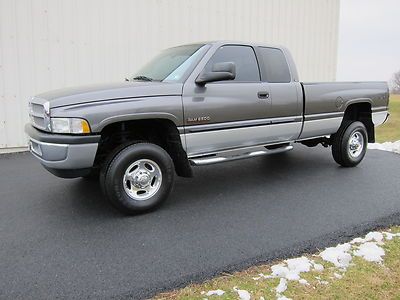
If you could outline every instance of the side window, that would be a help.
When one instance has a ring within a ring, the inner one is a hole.
[[[271,83],[287,83],[291,81],[291,78],[288,64],[285,57],[283,53],[280,49],[275,48],[259,47],[258,53],[260,54],[263,79]]]
[[[255,54],[253,48],[246,46],[240,46],[229,45],[220,47],[210,59],[205,67],[206,72],[212,72],[212,67],[215,63],[226,62],[234,62],[236,67],[236,76],[234,81],[245,82],[251,82],[260,81],[258,65]]]

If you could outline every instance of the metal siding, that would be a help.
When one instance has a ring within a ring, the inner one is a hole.
[[[43,91],[69,86],[98,82],[122,80],[161,49],[184,43],[221,39],[253,41],[285,45],[290,49],[298,66],[300,79],[304,81],[330,81],[335,80],[338,30],[339,0],[255,0],[251,1],[237,0],[144,0],[140,1],[122,0],[18,0],[0,0],[0,148],[8,148],[26,146],[26,139],[23,129],[24,123],[28,122],[27,105],[29,97]]]

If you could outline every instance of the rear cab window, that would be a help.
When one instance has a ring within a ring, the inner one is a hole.
[[[257,47],[257,52],[260,62],[262,80],[271,83],[287,83],[291,82],[291,76],[288,64],[285,56],[282,50],[277,48],[267,47]]]

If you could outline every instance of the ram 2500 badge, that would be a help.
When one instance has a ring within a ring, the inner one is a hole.
[[[150,210],[160,205],[170,194],[175,175],[187,177],[192,176],[192,167],[281,152],[291,150],[295,141],[311,147],[320,144],[331,147],[334,160],[343,167],[353,167],[360,163],[367,150],[367,143],[375,140],[374,128],[387,120],[389,95],[387,84],[383,82],[360,82],[308,83],[300,82],[292,57],[286,48],[248,43],[226,42],[212,42],[179,46],[165,50],[125,82],[69,88],[43,93],[32,98],[30,102],[30,124],[26,124],[26,131],[30,138],[30,150],[46,169],[57,176],[64,178],[98,176],[103,192],[114,206],[126,213],[135,213]]]

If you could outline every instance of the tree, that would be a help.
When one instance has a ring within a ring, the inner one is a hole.
[[[396,94],[400,94],[400,70],[393,74],[392,79],[391,79],[389,84],[391,93]]]

